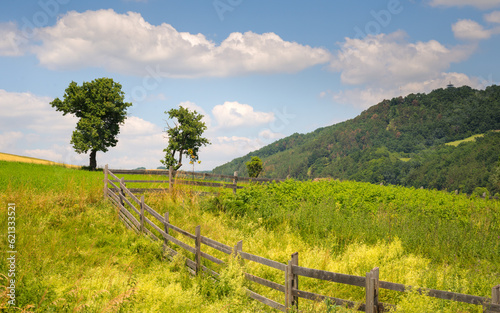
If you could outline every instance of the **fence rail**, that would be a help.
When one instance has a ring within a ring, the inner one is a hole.
[[[244,252],[241,240],[233,247],[201,235],[201,227],[197,226],[193,234],[174,225],[170,222],[168,212],[163,216],[144,203],[144,195],[139,199],[131,190],[126,187],[126,180],[118,178],[115,174],[144,174],[159,173],[160,171],[152,171],[136,170],[132,171],[114,170],[109,170],[107,164],[104,171],[104,196],[112,202],[118,209],[119,217],[127,227],[137,232],[148,235],[154,240],[163,240],[163,246],[166,253],[172,257],[179,253],[167,245],[171,243],[193,254],[193,260],[185,256],[185,263],[192,274],[198,274],[202,271],[218,277],[220,273],[202,264],[202,258],[219,265],[225,264],[225,261],[202,250],[202,244],[212,248],[232,257],[238,257],[242,263],[247,260],[284,272],[284,285],[249,273],[244,273],[247,280],[280,292],[284,294],[284,303],[280,303],[249,289],[245,290],[248,296],[268,306],[283,312],[288,312],[293,309],[298,310],[299,298],[315,301],[324,301],[328,299],[331,303],[367,312],[383,312],[395,307],[396,305],[378,302],[379,289],[384,289],[402,292],[410,290],[415,290],[425,296],[483,306],[483,312],[500,312],[500,285],[493,286],[491,298],[431,289],[421,288],[416,289],[410,286],[379,280],[379,268],[375,268],[367,273],[365,277],[331,272],[299,266],[298,253],[293,253],[287,264],[282,263],[259,256]],[[365,303],[336,298],[298,289],[299,276],[365,288]],[[171,234],[171,229],[193,243],[191,245]],[[162,171],[160,175],[164,175],[166,171]],[[160,226],[156,224],[154,220],[158,221]],[[151,217],[146,216],[147,212]]]

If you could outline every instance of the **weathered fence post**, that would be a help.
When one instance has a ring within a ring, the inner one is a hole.
[[[238,241],[236,245],[234,247],[233,252],[233,256],[234,258],[238,257],[240,251],[241,253],[242,249],[242,245],[243,241],[241,240],[239,241]]]
[[[144,209],[145,205],[144,200],[144,195],[141,196],[140,213],[141,211],[140,222],[141,232],[144,233]]]
[[[169,226],[168,228],[169,220],[169,212],[167,212],[165,213],[164,222],[164,230],[167,235],[169,235]],[[166,246],[168,242],[168,239],[164,238],[164,242]]]
[[[294,297],[292,293],[293,289],[298,289],[298,275],[293,273],[293,266],[298,266],[298,252],[296,252],[291,255],[291,260],[289,260],[285,270],[285,307],[287,311],[294,308],[298,311],[298,297]]]
[[[195,255],[196,271],[196,275],[198,275],[200,273],[201,269],[201,228],[199,225],[196,227],[195,234],[196,238],[195,239],[195,247],[196,251]]]
[[[379,268],[377,267],[366,273],[366,307],[365,312],[370,313],[374,313],[378,312],[378,306],[379,284]]]
[[[119,185],[120,183],[120,197],[119,195],[121,205],[124,207],[125,207],[125,203],[124,203],[123,199],[125,196],[124,188],[126,188],[123,176],[120,180]]]
[[[293,275],[292,260],[289,260],[287,265],[285,269],[285,307],[287,313],[292,307],[292,285]]]
[[[103,192],[105,200],[107,198],[108,190],[108,164],[106,164],[104,170],[104,187]]]
[[[237,189],[238,173],[237,171],[234,172],[233,183],[233,193],[236,194]]]
[[[173,192],[172,191],[173,185],[172,177],[173,171],[173,166],[170,166],[169,169],[169,193]]]
[[[290,271],[292,281],[291,283],[291,287],[290,294],[292,297],[291,302],[291,306],[296,308],[297,312],[298,310],[298,297],[294,296],[293,297],[292,290],[294,289],[298,289],[298,277],[300,277],[296,274],[293,274],[293,266],[298,266],[298,252],[296,252],[291,255],[291,266],[292,264]]]

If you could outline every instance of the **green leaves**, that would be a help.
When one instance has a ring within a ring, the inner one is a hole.
[[[170,127],[170,125],[166,131],[169,139],[169,145],[162,151],[166,152],[165,158],[161,162],[167,167],[174,166],[175,171],[182,166],[182,156],[184,155],[192,160],[192,162],[198,160],[198,156],[199,148],[210,143],[207,138],[202,137],[203,133],[207,128],[204,122],[202,122],[203,115],[180,106],[179,109],[172,109],[164,113],[168,114],[170,119],[176,119],[175,127]],[[178,153],[178,159],[174,158],[176,153]]]
[[[253,156],[250,161],[246,163],[247,169],[249,176],[249,177],[253,177],[257,178],[258,176],[261,172],[263,168],[263,164],[261,159],[259,157],[255,156]]]
[[[62,101],[58,98],[54,99],[50,104],[65,115],[72,114],[79,118],[76,128],[72,136],[71,142],[74,148],[77,153],[86,153],[90,151],[94,152],[91,156],[91,169],[95,163],[95,151],[107,152],[109,147],[116,146],[117,142],[116,136],[118,135],[120,125],[126,120],[126,110],[133,104],[124,102],[124,94],[119,83],[115,83],[111,78],[100,78],[89,82],[85,82],[79,87],[75,81],[71,82],[66,90]],[[92,155],[94,155],[94,160],[92,160]]]

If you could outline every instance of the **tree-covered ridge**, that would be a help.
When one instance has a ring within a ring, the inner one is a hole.
[[[483,139],[453,147],[444,146],[445,143],[500,129],[500,86],[491,86],[481,91],[465,86],[458,88],[437,89],[428,94],[415,94],[383,101],[369,108],[353,119],[327,127],[321,128],[307,134],[295,134],[277,141],[250,154],[213,169],[217,173],[231,173],[236,170],[245,173],[245,163],[250,159],[250,155],[262,158],[264,164],[263,177],[284,177],[288,176],[300,179],[307,179],[319,177],[328,177],[420,187],[458,190],[470,193],[476,186],[486,187],[493,192],[499,192],[499,185],[491,182],[488,174],[497,164],[500,153],[497,147],[500,142],[499,134],[487,134]]]

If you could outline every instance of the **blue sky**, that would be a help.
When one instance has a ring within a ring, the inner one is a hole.
[[[69,142],[77,119],[57,113],[49,104],[56,97],[62,98],[71,80],[80,83],[102,77],[110,77],[122,84],[127,100],[133,103],[119,137],[119,145],[97,155],[98,165],[108,164],[113,168],[158,167],[168,140],[163,132],[167,117],[164,112],[181,104],[204,114],[207,127],[206,135],[213,144],[201,149],[199,170],[207,170],[296,132],[305,133],[352,118],[384,99],[441,88],[450,83],[481,89],[500,81],[500,0],[448,0],[320,1],[198,0],[194,1],[126,0],[102,1],[41,0],[37,1],[2,1],[0,13],[0,117],[0,152],[24,155],[79,165],[88,164],[88,156],[76,154]]]

